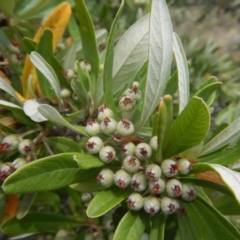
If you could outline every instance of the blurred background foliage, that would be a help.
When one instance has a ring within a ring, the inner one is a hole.
[[[240,52],[240,36],[239,32],[240,28],[240,0],[231,1],[225,0],[213,0],[209,1],[197,0],[171,0],[167,1],[172,19],[174,30],[179,35],[182,40],[189,64],[191,87],[191,94],[196,93],[204,79],[210,76],[216,76],[222,83],[222,87],[217,93],[217,98],[214,104],[213,114],[215,126],[220,126],[223,122],[231,123],[240,113],[240,106],[239,102],[240,96],[240,70],[239,66]],[[1,14],[0,15],[0,47],[4,49],[12,40],[20,42],[20,48],[25,55],[24,50],[22,47],[21,49],[23,36],[33,38],[37,28],[41,25],[41,20],[59,4],[62,0],[33,1],[23,0],[9,0],[8,4],[0,3]],[[87,0],[86,2],[96,29],[105,28],[109,30],[114,17],[120,4],[121,0]],[[127,7],[125,7],[120,20],[119,36],[126,29],[142,16],[148,13],[150,9],[150,0],[126,0]],[[73,40],[77,39],[77,17],[73,15],[62,43],[66,46]],[[20,93],[19,75],[21,68],[14,66],[9,69],[4,69],[4,65],[0,65],[0,69],[4,70],[11,79],[13,85]],[[74,14],[74,0],[67,0],[73,7]],[[10,4],[14,7],[6,9],[5,6]]]

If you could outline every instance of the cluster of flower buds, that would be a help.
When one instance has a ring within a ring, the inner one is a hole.
[[[10,64],[15,65],[19,65],[22,61],[24,57],[20,54],[19,46],[19,42],[15,41],[12,41],[10,45],[8,47],[8,51],[10,55],[8,56],[8,60]]]
[[[100,160],[107,164],[112,163],[114,160],[121,161],[121,166],[119,170],[114,172],[106,166],[97,176],[97,181],[105,187],[109,187],[115,185],[123,189],[129,187],[133,189],[133,193],[128,197],[127,202],[128,207],[133,210],[138,210],[142,208],[148,213],[152,215],[160,211],[164,214],[171,214],[178,210],[182,212],[183,208],[182,201],[193,201],[196,197],[196,191],[193,185],[189,183],[181,183],[177,178],[178,175],[187,175],[191,169],[191,162],[186,159],[174,160],[176,159],[165,159],[159,164],[153,162],[154,154],[158,148],[158,141],[157,136],[153,136],[147,144],[140,138],[134,136],[134,125],[129,119],[121,119],[118,123],[114,118],[113,111],[104,104],[98,110],[98,114],[96,119],[92,119],[87,122],[85,130],[90,137],[86,142],[86,149],[89,154],[97,154]],[[138,83],[134,82],[131,88],[126,90],[120,100],[119,105],[121,110],[126,113],[133,111],[134,107],[141,97],[141,93],[138,87]],[[108,139],[104,141],[101,139]]]

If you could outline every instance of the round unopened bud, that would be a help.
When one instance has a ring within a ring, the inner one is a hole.
[[[98,108],[98,114],[97,119],[100,123],[101,122],[106,118],[112,118],[113,116],[114,115],[112,110],[108,108],[107,108],[106,104],[103,104],[102,106]]]
[[[13,54],[18,54],[19,52],[19,43],[15,41],[11,41],[13,42],[9,45],[8,44],[8,48],[7,46],[9,52]]]
[[[75,74],[73,70],[70,69],[62,71],[63,76],[68,80],[70,80],[75,77]]]
[[[92,197],[91,193],[86,193],[88,192],[84,193],[83,193],[81,197],[82,201],[85,202],[89,202],[92,198]]]
[[[192,169],[192,165],[191,162],[186,159],[181,159],[178,161],[179,169],[179,173],[183,175],[187,175],[190,171]]]
[[[162,212],[166,215],[172,214],[173,213],[177,210],[179,209],[180,205],[176,199],[174,199],[164,196],[161,200],[161,204],[160,204]]]
[[[111,134],[115,132],[117,127],[117,122],[112,118],[110,118],[106,117],[106,119],[105,117],[101,123],[100,127],[103,133],[107,135]]]
[[[95,136],[90,138],[89,138],[87,142],[86,143],[86,147],[88,151],[90,154],[94,154],[99,153],[101,149],[102,149],[104,145],[102,140],[99,137]]]
[[[90,70],[91,72],[91,65],[86,61],[81,61],[80,63],[80,67],[84,70],[89,72]]]
[[[29,139],[25,139],[21,141],[18,146],[18,149],[21,154],[27,155],[33,153],[35,149],[35,146],[32,140]]]
[[[182,184],[176,179],[173,179],[169,180],[166,184],[166,191],[168,195],[168,196],[173,197],[179,197],[181,195],[182,189]]]
[[[127,96],[126,95],[122,97],[119,102],[119,107],[120,107],[122,111],[128,112],[132,110],[133,110],[134,106],[135,108],[136,102],[133,97]]]
[[[99,134],[100,132],[100,126],[96,120],[89,120],[87,123],[86,127],[85,128],[87,134],[91,136],[95,136]]]
[[[135,145],[131,142],[129,142],[127,143],[121,147],[121,150],[123,157],[129,156],[133,156],[135,152]]]
[[[127,119],[123,119],[117,123],[117,132],[119,135],[124,137],[132,135],[134,132],[134,127],[132,123],[128,120]]]
[[[8,61],[9,59],[9,63],[13,65],[17,65],[21,64],[24,57],[17,53],[18,54],[12,54],[10,55]]]
[[[165,181],[162,178],[158,178],[160,179],[154,180],[149,181],[149,187],[150,191],[154,194],[159,194],[165,191],[165,187],[166,185]]]
[[[145,160],[150,158],[152,154],[152,150],[150,146],[151,145],[149,145],[146,143],[140,143],[136,146],[135,150],[135,154],[138,158],[140,160]]]
[[[136,87],[131,88],[127,89],[124,93],[126,96],[130,97],[136,101],[136,102],[140,101],[141,97],[141,91]]]
[[[143,206],[143,197],[138,193],[132,193],[128,198],[126,202],[127,202],[128,208],[132,209],[132,210],[136,211],[140,210]]]
[[[150,140],[150,144],[151,148],[155,151],[157,151],[158,145],[158,140],[157,136],[153,136]]]
[[[140,161],[134,156],[127,156],[123,161],[123,166],[126,171],[130,173],[134,173],[138,171],[140,166]]]
[[[196,197],[197,195],[195,187],[193,185],[189,183],[182,183],[182,187],[181,198],[187,201],[193,201]]]
[[[11,166],[11,162],[5,162],[7,163],[3,163],[1,166],[1,171],[0,169],[1,174],[0,175],[6,177],[10,175],[15,169],[14,170]]]
[[[65,88],[61,90],[60,93],[61,97],[64,98],[69,98],[71,95],[71,93],[69,89]]]
[[[147,166],[145,172],[147,179],[152,180],[156,180],[160,178],[161,174],[161,172],[162,172],[160,167],[158,165],[154,164],[151,164]]]
[[[7,135],[7,136],[3,138],[2,142],[1,147],[0,149],[6,151],[12,151],[16,150],[19,144],[19,140],[17,136],[15,135]]]
[[[102,161],[106,163],[110,163],[111,162],[115,159],[116,155],[116,153],[113,147],[109,146],[107,146],[103,147],[100,151],[99,156]]]
[[[97,181],[102,185],[106,187],[108,187],[112,185],[114,181],[114,173],[109,169],[102,169],[100,173],[97,176]]]
[[[179,171],[179,167],[176,161],[175,161],[171,159],[167,159],[165,160],[161,163],[161,167],[163,175],[166,177],[173,177],[177,175],[178,175]]]
[[[139,172],[135,173],[132,177],[131,182],[131,186],[135,191],[139,192],[145,190],[147,186],[147,180],[145,175],[141,172]]]
[[[149,196],[145,198],[144,201],[144,210],[152,216],[160,210],[160,204],[159,200],[155,197],[151,196]]]
[[[25,165],[26,164],[27,164],[26,160],[23,158],[19,158],[15,159],[12,163],[13,168],[17,169]]]
[[[114,181],[116,185],[122,188],[126,188],[130,183],[131,181],[131,177],[126,171],[122,170],[118,170],[115,174],[114,177]]]

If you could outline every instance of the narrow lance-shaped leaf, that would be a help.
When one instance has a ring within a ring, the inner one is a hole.
[[[124,189],[124,190],[118,187],[119,188],[115,187],[113,188],[104,190],[100,192],[93,198],[88,207],[87,212],[88,217],[93,218],[99,217],[100,216],[109,211],[125,199],[127,198],[131,191],[128,189]]]
[[[141,237],[147,224],[148,218],[148,216],[143,212],[138,212],[130,211],[125,214],[125,215],[121,220],[119,223],[117,228],[115,232],[113,240],[123,240],[121,239],[128,240],[134,240],[141,239]]]
[[[155,109],[163,93],[167,83],[170,74],[172,59],[173,41],[173,37],[172,26],[167,6],[165,0],[152,0],[152,7],[150,19],[149,46],[149,58],[147,78],[145,93],[142,112],[139,124],[137,130],[141,129],[148,120],[152,113]]]
[[[117,24],[122,11],[124,6],[124,1],[122,1],[122,3],[120,7],[112,24],[107,44],[106,54],[104,63],[103,78],[103,86],[105,101],[108,107],[114,111],[115,113],[115,107],[113,93],[113,69],[114,49],[114,41],[116,36]]]
[[[228,168],[221,165],[216,164],[212,164],[200,163],[198,164],[194,164],[193,170],[195,171],[199,169],[201,170],[202,169],[206,171],[210,170],[214,171],[218,174],[229,189],[232,192],[236,199],[239,203],[240,205],[240,193],[239,189],[240,181],[240,173],[232,170]]]
[[[149,240],[156,240],[156,239],[160,240],[164,240],[164,235],[165,225],[166,217],[163,215],[157,215],[159,214],[155,215],[152,219],[152,225],[150,233]]]
[[[173,50],[175,57],[177,66],[178,74],[178,79],[179,99],[179,113],[181,113],[188,103],[189,99],[189,73],[188,68],[187,61],[184,50],[182,46],[181,41],[176,33],[174,33],[173,36]]]
[[[79,20],[81,37],[82,41],[83,51],[84,58],[89,62],[92,68],[96,78],[97,80],[99,69],[99,59],[97,46],[96,41],[94,28],[92,20],[85,4],[83,0],[75,0],[75,4],[78,18]]]
[[[113,86],[113,90],[114,94],[121,90],[123,86],[129,83],[133,82],[137,74],[146,62],[148,57],[148,41],[149,35],[148,37],[149,27],[149,15],[148,15],[140,19],[127,30],[121,37],[115,48],[114,56],[113,73],[113,80],[114,78]]]
[[[41,114],[50,121],[64,126],[84,135],[87,136],[86,132],[84,127],[80,126],[73,125],[67,122],[60,114],[56,109],[46,104],[43,104],[39,106],[38,109]]]
[[[30,55],[30,59],[35,66],[46,78],[49,82],[52,88],[60,103],[61,98],[60,91],[60,87],[58,79],[55,72],[54,71],[50,65],[43,59],[41,55],[40,55],[36,52],[32,52]]]
[[[209,153],[213,152],[223,147],[224,146],[228,145],[235,139],[240,137],[240,118],[238,118],[232,123],[217,135],[207,143],[204,145],[200,154],[200,156],[205,155]]]
[[[164,157],[170,157],[176,154],[178,154],[201,143],[205,137],[208,131],[210,122],[210,117],[209,113],[208,108],[201,98],[193,97],[183,111],[181,113],[173,123],[171,129],[170,133],[169,142],[165,152],[164,153]]]

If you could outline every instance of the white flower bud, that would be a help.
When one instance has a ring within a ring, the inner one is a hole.
[[[102,169],[100,173],[97,176],[97,181],[102,185],[106,187],[108,187],[112,185],[114,181],[114,173],[109,169]]]
[[[155,197],[151,196],[149,196],[145,198],[144,201],[144,210],[152,216],[160,210],[160,204],[159,200]]]
[[[10,64],[14,65],[18,65],[22,63],[23,57],[22,55],[21,57],[21,55],[17,53],[18,54],[12,54],[8,57],[10,58],[8,59]]]
[[[64,98],[69,98],[71,95],[71,93],[69,89],[65,88],[61,90],[60,93],[61,97]]]
[[[117,122],[112,118],[110,118],[106,117],[101,123],[100,127],[103,133],[107,135],[111,134],[115,132],[117,127]]]
[[[132,123],[128,120],[126,119],[122,119],[122,120],[118,122],[117,127],[117,132],[119,135],[124,137],[132,135],[134,132],[134,127]]]
[[[188,183],[182,183],[182,187],[181,198],[187,201],[193,201],[197,196],[196,190],[194,186],[192,184]]]
[[[32,140],[28,139],[25,139],[21,141],[18,146],[18,149],[21,154],[26,155],[33,153],[35,149],[35,146]]]
[[[129,142],[127,143],[121,147],[122,156],[125,157],[129,156],[133,156],[135,153],[135,145],[131,142]]]
[[[75,76],[75,74],[73,70],[69,69],[67,70],[62,71],[63,76],[68,80],[70,80],[74,78]]]
[[[151,164],[147,166],[145,172],[147,179],[152,180],[156,180],[160,178],[161,174],[161,172],[162,172],[160,167],[158,165],[154,164]]]
[[[191,162],[186,159],[181,159],[178,161],[179,169],[179,173],[183,175],[187,175],[190,171],[192,169],[192,165]]]
[[[27,164],[26,160],[23,158],[19,158],[15,159],[12,163],[13,168],[17,169],[25,165],[26,164]]]
[[[166,215],[172,214],[173,213],[177,210],[178,210],[180,206],[177,200],[164,196],[161,200],[161,204],[160,204],[162,212]]]
[[[17,136],[15,135],[6,135],[8,136],[4,137],[0,146],[0,151],[13,151],[17,149],[19,142],[19,140]]]
[[[100,123],[101,122],[106,118],[112,118],[113,116],[114,115],[112,110],[108,108],[107,108],[106,104],[103,104],[102,106],[98,108],[98,114],[97,119]]]
[[[120,170],[116,172],[114,176],[114,181],[116,185],[122,188],[126,188],[130,183],[131,181],[131,177],[127,172],[123,170]]]
[[[124,96],[120,99],[119,103],[119,107],[120,107],[122,111],[128,112],[132,110],[133,110],[134,106],[135,108],[136,102],[137,101],[133,100],[135,99],[129,96]]]
[[[150,144],[151,148],[155,151],[157,151],[158,145],[158,140],[157,136],[153,136],[150,140]]]
[[[111,162],[115,159],[116,155],[116,153],[113,147],[109,146],[107,146],[103,147],[100,151],[99,156],[102,161],[106,163],[110,163]]]
[[[6,177],[10,175],[15,169],[11,167],[11,165],[12,167],[11,162],[6,162],[2,164],[1,167],[0,173],[1,173],[0,175],[1,179]]]
[[[138,193],[132,193],[128,198],[126,202],[127,202],[128,208],[132,209],[132,210],[136,211],[140,210],[143,206],[143,197]]]
[[[176,161],[175,161],[171,159],[167,159],[165,160],[161,163],[161,167],[163,175],[166,177],[173,177],[177,175],[178,175],[179,171],[179,167]]]
[[[89,202],[92,198],[92,197],[91,193],[83,193],[81,197],[82,201],[85,202]]]
[[[19,43],[16,41],[12,41],[12,42],[9,46],[8,44],[8,48],[7,46],[9,52],[13,54],[18,54],[19,52]]]
[[[161,178],[160,178],[156,180],[150,180],[148,184],[149,184],[149,188],[152,193],[155,194],[159,194],[165,191],[165,187],[166,185],[165,181]]]
[[[123,161],[123,166],[126,171],[130,173],[134,173],[138,171],[140,166],[140,161],[134,156],[127,156]]]
[[[91,71],[91,65],[86,61],[81,61],[80,63],[80,67],[84,70],[88,72]]]
[[[85,128],[87,134],[91,136],[95,136],[99,134],[100,132],[100,126],[96,120],[89,120],[87,123],[86,127]]]
[[[181,194],[182,190],[182,186],[180,182],[181,181],[179,181],[176,179],[173,179],[169,180],[166,184],[166,191],[168,195],[168,196],[173,197],[179,197]]]
[[[141,91],[136,87],[131,88],[127,89],[124,93],[126,96],[130,97],[136,101],[137,102],[139,102],[141,99]]]
[[[147,180],[145,175],[141,172],[139,172],[135,173],[132,177],[131,182],[131,186],[135,191],[139,192],[145,190],[147,186]]]
[[[96,136],[92,136],[94,137],[89,138],[87,142],[86,143],[86,147],[88,151],[90,154],[94,154],[99,153],[101,149],[102,149],[104,145],[102,140],[98,137]]]
[[[135,150],[135,154],[139,160],[145,160],[150,158],[152,154],[152,150],[150,146],[151,145],[149,145],[146,143],[140,143],[136,146]]]

